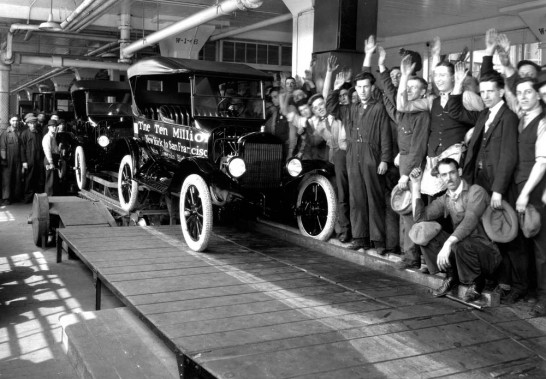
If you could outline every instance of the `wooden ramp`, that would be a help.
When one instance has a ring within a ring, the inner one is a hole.
[[[58,229],[58,236],[93,272],[97,280],[97,301],[100,308],[100,287],[104,284],[117,296],[178,355],[182,378],[196,373],[202,377],[231,378],[406,378],[451,375],[463,377],[468,374],[487,377],[494,373],[536,369],[541,363],[534,350],[517,341],[511,330],[524,330],[537,336],[545,336],[542,332],[513,315],[472,311],[448,300],[433,299],[424,288],[332,257],[289,245],[262,235],[239,234],[217,227],[208,252],[195,254],[181,240],[179,226],[86,229],[76,228]]]
[[[50,206],[49,211],[50,214],[58,215],[64,227],[75,226],[112,226],[117,226],[113,218],[103,204],[97,201],[91,201],[77,197],[71,196],[52,196],[47,198]]]

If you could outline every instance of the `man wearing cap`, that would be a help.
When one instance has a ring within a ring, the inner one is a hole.
[[[25,172],[25,178],[24,201],[28,203],[32,202],[34,194],[42,192],[43,184],[43,151],[41,143],[42,141],[42,135],[37,128],[37,117],[32,116],[28,117],[26,122],[28,127],[21,135],[21,157],[23,169]]]
[[[477,184],[486,189],[491,198],[490,207],[497,210],[503,209],[502,200],[507,201],[510,206],[515,207],[516,191],[512,178],[517,164],[518,138],[517,127],[519,120],[516,114],[510,110],[503,100],[505,83],[501,75],[495,71],[482,72],[479,85],[481,97],[487,109],[480,112],[466,110],[462,104],[462,89],[466,74],[464,63],[458,63],[456,68],[454,89],[448,103],[448,112],[452,118],[476,125],[468,144],[468,149],[463,168],[463,177],[469,184]],[[503,267],[499,274],[499,286],[497,290],[505,303],[511,304],[526,295],[528,288],[528,262],[527,255],[522,252],[523,247],[521,237],[507,243],[497,244],[503,256]]]
[[[523,215],[526,211],[526,207],[530,204],[534,206],[540,214],[543,225],[535,236],[527,241],[532,241],[534,249],[536,272],[538,301],[533,308],[533,314],[537,316],[546,315],[546,228],[544,224],[546,220],[546,208],[542,206],[541,197],[546,187],[546,124],[544,111],[540,103],[540,98],[546,100],[546,81],[538,83],[532,78],[521,78],[516,85],[516,93],[518,104],[522,112],[522,116],[518,128],[519,133],[518,142],[518,163],[514,178],[519,193],[516,203],[516,211]]]
[[[0,151],[2,178],[2,193],[3,205],[9,205],[11,202],[19,200],[22,191],[21,186],[21,174],[22,170],[20,150],[20,142],[19,119],[17,115],[10,116],[10,124],[6,130],[0,135]]]
[[[47,132],[47,125],[45,112],[41,111],[39,111],[37,115],[37,122],[36,127],[44,136]]]
[[[45,191],[48,196],[53,196],[58,190],[58,173],[57,169],[59,157],[59,149],[55,137],[57,128],[55,120],[49,120],[48,125],[48,133],[42,138],[42,145],[44,153],[45,181]]]
[[[453,233],[449,234],[443,229],[425,245],[420,246],[431,275],[440,271],[446,272],[446,277],[441,286],[432,293],[436,297],[445,296],[461,282],[469,286],[463,298],[464,301],[474,301],[480,298],[485,283],[485,279],[495,273],[501,261],[500,253],[497,247],[487,236],[480,221],[480,219],[489,203],[489,197],[485,189],[477,185],[470,185],[461,178],[462,172],[456,160],[449,158],[444,158],[438,162],[439,176],[447,188],[446,193],[437,198],[425,207],[421,197],[420,186],[421,174],[420,169],[414,169],[410,176],[412,183],[412,200],[414,219],[417,225],[422,221],[432,221],[449,216],[453,225]]]

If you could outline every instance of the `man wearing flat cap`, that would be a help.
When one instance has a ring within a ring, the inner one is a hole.
[[[469,286],[463,298],[464,301],[474,301],[479,299],[485,284],[485,279],[493,275],[501,263],[501,257],[498,248],[487,236],[480,221],[481,217],[489,203],[489,197],[485,189],[477,185],[470,185],[461,178],[462,172],[456,160],[449,158],[444,158],[438,162],[439,176],[447,188],[446,193],[432,201],[426,208],[421,198],[420,184],[422,179],[420,169],[414,169],[410,175],[412,186],[413,213],[415,222],[432,221],[449,216],[453,225],[453,233],[449,234],[443,229],[425,245],[420,246],[431,274],[441,271],[446,272],[446,277],[441,286],[432,293],[436,297],[445,296],[461,282]]]
[[[52,119],[47,123],[48,133],[42,138],[42,145],[44,153],[45,183],[45,191],[48,196],[53,196],[58,190],[58,173],[57,169],[59,157],[59,151],[56,139],[57,122]]]
[[[37,119],[35,116],[31,116],[26,119],[27,127],[29,128],[21,133],[21,159],[25,177],[24,200],[27,203],[32,202],[34,194],[42,192],[43,184],[43,160],[42,135],[37,128]]]
[[[8,205],[14,201],[18,201],[22,191],[21,186],[21,167],[20,140],[19,119],[17,115],[10,116],[10,124],[6,130],[0,135],[0,160],[2,175],[2,199],[3,205]]]

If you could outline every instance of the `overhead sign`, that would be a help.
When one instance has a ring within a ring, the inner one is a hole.
[[[211,25],[202,25],[171,37],[165,39],[159,42],[160,51],[162,56],[174,58],[181,58],[198,59],[199,52],[203,46],[215,30],[215,26]]]

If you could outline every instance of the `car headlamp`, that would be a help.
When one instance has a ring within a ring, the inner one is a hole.
[[[292,158],[286,163],[286,168],[290,176],[295,177],[299,175],[302,171],[302,163],[300,159],[296,158]]]
[[[104,148],[105,147],[109,145],[110,141],[108,137],[104,135],[103,135],[99,137],[97,141],[100,146]]]
[[[238,178],[242,176],[246,171],[246,165],[243,159],[239,157],[232,157],[228,162],[228,171],[231,176],[235,178]]]

